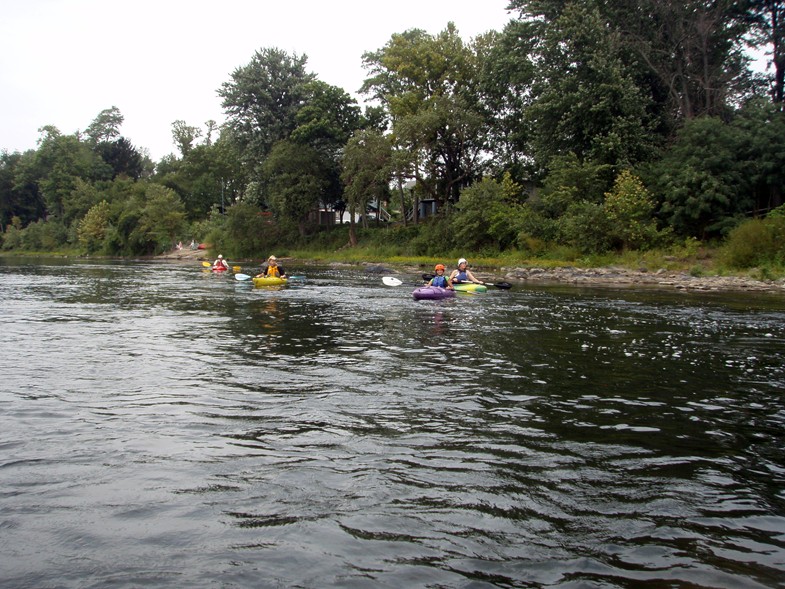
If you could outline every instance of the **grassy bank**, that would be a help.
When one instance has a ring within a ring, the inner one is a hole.
[[[785,268],[781,265],[770,265],[743,270],[730,268],[722,262],[722,250],[689,242],[684,245],[661,249],[589,255],[580,255],[567,248],[558,248],[534,255],[519,251],[495,252],[449,251],[431,255],[414,255],[406,245],[398,244],[383,245],[362,243],[353,248],[331,244],[326,247],[281,247],[252,258],[234,257],[231,251],[198,250],[201,258],[212,259],[220,253],[232,260],[255,265],[272,253],[281,258],[290,258],[304,264],[321,264],[340,263],[356,265],[365,264],[377,264],[395,267],[409,267],[428,268],[437,263],[443,263],[451,269],[460,257],[468,258],[472,267],[489,271],[501,271],[512,268],[604,268],[611,267],[654,272],[661,269],[673,272],[684,272],[696,277],[705,276],[735,276],[763,280],[778,280],[785,277]],[[54,257],[89,259],[101,259],[103,256],[87,255],[76,249],[61,249],[54,251],[0,251],[0,257],[7,259],[17,258]],[[174,251],[162,256],[171,258],[181,252]]]
[[[493,255],[470,252],[448,252],[441,255],[420,256],[407,254],[394,247],[360,246],[353,248],[344,248],[337,250],[302,248],[283,248],[275,255],[313,263],[380,264],[411,267],[429,267],[441,262],[450,267],[454,266],[459,257],[466,257],[473,267],[489,270],[501,270],[511,268],[560,268],[564,267],[587,268],[614,267],[652,272],[662,269],[673,272],[684,272],[694,276],[732,276],[747,277],[759,280],[777,280],[785,277],[785,268],[781,266],[758,267],[746,270],[732,269],[722,263],[719,250],[705,247],[676,247],[665,250],[651,250],[644,252],[630,252],[583,256],[574,255],[567,251],[552,251],[536,256],[527,255],[521,252],[508,252]]]

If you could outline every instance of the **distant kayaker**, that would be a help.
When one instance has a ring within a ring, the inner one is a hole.
[[[273,277],[286,278],[286,273],[283,267],[277,264],[277,258],[272,254],[261,267],[260,274],[256,277]]]
[[[446,269],[443,264],[436,264],[435,269],[436,275],[427,282],[426,286],[433,286],[443,288],[452,288],[452,286],[444,275]]]
[[[223,259],[223,256],[219,254],[217,259],[213,262],[213,269],[219,269],[228,270],[229,266],[227,262]]]
[[[450,285],[468,282],[478,284],[485,284],[476,278],[468,269],[468,261],[464,258],[459,258],[457,268],[452,271],[449,277],[448,282]]]

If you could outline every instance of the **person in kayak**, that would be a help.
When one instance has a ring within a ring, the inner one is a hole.
[[[219,254],[217,259],[213,262],[212,268],[215,269],[219,269],[228,270],[229,266],[227,262],[223,259],[223,256]]]
[[[436,275],[427,282],[426,286],[434,286],[442,288],[448,288],[452,289],[452,286],[444,275],[446,269],[443,264],[436,264],[435,269]]]
[[[256,277],[275,277],[286,278],[286,273],[283,267],[277,264],[277,258],[272,254],[261,267],[260,274]]]
[[[451,288],[453,284],[459,284],[468,282],[478,284],[485,284],[476,278],[468,269],[468,261],[464,258],[459,258],[457,268],[452,271],[448,279],[448,283]]]

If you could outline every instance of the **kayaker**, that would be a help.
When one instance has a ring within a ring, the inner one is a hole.
[[[436,264],[435,269],[436,275],[427,282],[426,286],[433,286],[443,288],[448,288],[452,289],[452,286],[444,275],[446,269],[443,264]]]
[[[213,269],[221,269],[228,270],[229,266],[227,262],[223,259],[223,256],[219,254],[217,259],[213,262]]]
[[[463,283],[468,282],[478,284],[485,284],[476,278],[468,269],[468,261],[464,258],[460,258],[456,269],[452,270],[448,280],[450,286],[455,283]]]
[[[263,265],[262,263],[260,274],[256,277],[275,277],[286,278],[286,273],[283,267],[277,264],[277,258],[272,254]]]

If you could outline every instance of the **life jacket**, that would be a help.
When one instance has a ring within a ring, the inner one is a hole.
[[[447,278],[443,275],[435,275],[430,284],[437,287],[446,288],[448,284]]]
[[[279,277],[280,275],[280,271],[278,266],[276,265],[277,266],[268,265],[265,272],[265,276],[275,277]]]
[[[468,277],[466,273],[466,271],[461,271],[459,269],[457,273],[453,279],[455,281],[463,282],[468,281]]]

